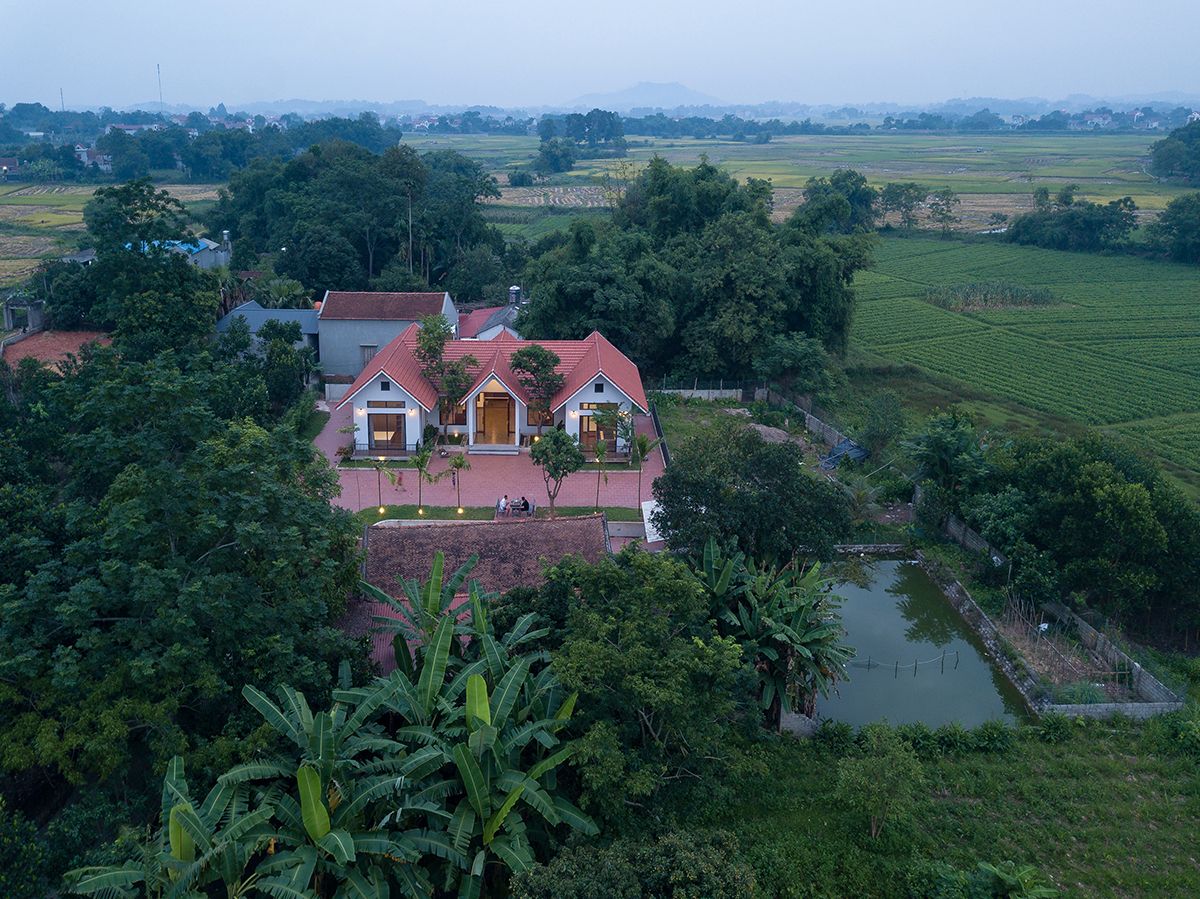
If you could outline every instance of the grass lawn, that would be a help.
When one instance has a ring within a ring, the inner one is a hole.
[[[299,430],[299,435],[302,440],[306,442],[311,442],[322,430],[330,417],[329,411],[321,411],[313,408],[309,413]]]
[[[1067,743],[1041,743],[1034,726],[1022,729],[1013,748],[1003,753],[973,752],[965,755],[927,759],[923,764],[926,783],[920,807],[909,824],[894,826],[873,842],[866,834],[866,824],[831,801],[838,758],[819,743],[784,740],[765,751],[766,769],[737,783],[735,799],[718,825],[736,830],[761,872],[776,876],[763,895],[796,896],[908,897],[904,875],[915,857],[939,860],[960,867],[973,867],[976,861],[1030,863],[1056,882],[1064,897],[1193,896],[1200,894],[1200,862],[1195,851],[1195,821],[1200,809],[1200,764],[1194,759],[1162,750],[1160,724],[1077,723]]]
[[[343,468],[359,468],[368,469],[375,468],[380,464],[373,460],[356,459],[340,462],[338,467]],[[414,462],[410,460],[404,460],[394,459],[383,462],[383,468],[388,469],[411,469],[416,467]]]
[[[717,400],[687,399],[671,395],[658,394],[650,398],[656,407],[667,444],[673,453],[684,441],[712,429],[732,425],[736,420],[721,410],[725,408],[743,407],[744,403],[734,400]]]

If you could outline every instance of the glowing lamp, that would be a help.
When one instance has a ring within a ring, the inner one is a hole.
[[[464,514],[465,509],[461,506],[457,508],[457,514],[462,515]]]
[[[420,516],[424,516],[425,512],[424,508],[423,507],[419,507],[416,513]]]
[[[385,507],[381,505],[378,509],[379,514],[382,516],[386,512]]]

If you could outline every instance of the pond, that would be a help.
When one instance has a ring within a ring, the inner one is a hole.
[[[969,728],[993,719],[1014,721],[1028,714],[1019,692],[988,660],[981,641],[954,609],[931,577],[915,562],[876,560],[864,563],[852,579],[839,582],[833,591],[845,599],[841,612],[849,644],[855,648],[855,658],[849,667],[850,682],[842,682],[828,699],[818,699],[818,715],[858,726],[885,719],[894,725],[921,721],[932,727],[956,721]]]

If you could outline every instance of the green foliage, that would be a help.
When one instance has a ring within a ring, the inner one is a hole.
[[[1034,867],[1026,865],[1019,866],[1010,861],[996,865],[980,862],[972,871],[961,870],[942,862],[921,861],[911,867],[907,877],[909,899],[1048,899],[1059,895],[1058,891],[1046,884]]]
[[[523,334],[538,338],[581,338],[598,329],[644,369],[695,375],[741,377],[762,369],[784,371],[796,368],[789,354],[770,350],[776,338],[812,338],[828,349],[843,349],[853,301],[848,279],[869,260],[869,237],[830,235],[826,226],[795,218],[785,227],[772,226],[768,213],[769,186],[753,178],[745,186],[705,161],[693,169],[676,168],[656,157],[632,182],[616,206],[613,223],[596,229],[590,222],[574,222],[569,239],[533,260],[525,274],[537,286],[517,325]]]
[[[555,514],[555,501],[565,479],[583,467],[585,458],[577,440],[563,430],[553,428],[532,445],[530,456],[533,464],[541,469],[546,486],[551,516]]]
[[[7,808],[4,798],[0,795],[0,894],[10,899],[41,899],[46,893],[47,848],[38,835],[37,828],[22,815]]]
[[[117,186],[98,188],[82,214],[91,239],[100,255],[128,253],[141,254],[166,253],[165,242],[185,239],[191,236],[186,227],[187,216],[182,204],[165,190],[156,190],[149,178],[140,178]]]
[[[930,193],[927,188],[915,182],[888,182],[879,193],[880,217],[885,219],[888,212],[895,211],[898,215],[902,226],[906,228],[914,228],[918,222],[917,209]]]
[[[849,530],[850,520],[847,500],[835,487],[804,472],[802,452],[792,443],[767,443],[754,429],[744,428],[732,432],[705,432],[673,448],[673,464],[654,483],[653,490],[659,505],[654,522],[671,547],[697,557],[711,538],[727,549],[738,548],[752,559],[786,562],[794,558],[829,559],[835,545]]]
[[[538,866],[515,880],[512,899],[742,899],[756,894],[754,872],[743,860],[738,840],[731,834],[721,831],[692,833],[684,831],[660,836],[650,842],[639,840],[623,840],[601,849],[565,849],[549,865]]]
[[[1152,237],[1169,257],[1176,261],[1188,263],[1200,263],[1200,193],[1192,193],[1180,196],[1170,201],[1151,229]]]
[[[885,825],[902,826],[908,823],[924,780],[921,765],[912,748],[885,724],[865,727],[860,735],[861,749],[857,755],[842,759],[838,765],[836,797],[841,802],[869,821],[869,833],[872,840],[879,837]]]
[[[905,413],[899,395],[891,390],[884,390],[873,396],[868,406],[866,418],[858,436],[860,444],[864,446],[872,453],[877,455],[882,453],[904,434],[907,425]]]
[[[1015,217],[1009,225],[1005,236],[1009,241],[1051,249],[1095,252],[1122,244],[1136,226],[1136,203],[1128,196],[1103,205],[1074,199],[1072,185],[1059,192],[1052,203],[1047,195],[1035,196],[1036,210]]]
[[[1058,713],[1046,713],[1041,715],[1038,724],[1038,736],[1044,742],[1052,744],[1060,744],[1066,742],[1071,738],[1072,730],[1071,720],[1066,716]]]
[[[531,399],[529,407],[532,412],[536,412],[549,417],[551,402],[563,385],[565,377],[556,370],[561,360],[557,355],[538,344],[530,344],[514,352],[509,361],[510,367]],[[543,420],[539,417],[537,434],[542,435]]]
[[[1080,681],[1055,687],[1053,694],[1053,702],[1060,704],[1093,704],[1105,702],[1107,697],[1102,687],[1087,681]]]
[[[941,229],[943,236],[948,236],[953,226],[961,221],[960,217],[955,214],[954,209],[962,202],[952,189],[947,187],[933,191],[928,197],[929,220]]]
[[[1151,148],[1151,171],[1161,177],[1176,177],[1195,182],[1200,180],[1200,122],[1192,122],[1171,132],[1166,138],[1155,143]]]
[[[629,824],[637,819],[639,808],[681,794],[736,762],[739,752],[734,734],[758,716],[748,714],[752,690],[737,641],[717,635],[712,625],[707,594],[688,566],[667,556],[629,551],[591,566],[572,557],[547,570],[546,585],[532,598],[550,617],[550,639],[556,648],[553,667],[567,688],[578,692],[580,711],[576,716],[582,731],[576,755],[584,806],[609,822]]]

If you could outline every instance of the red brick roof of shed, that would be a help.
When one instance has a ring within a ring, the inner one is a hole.
[[[401,580],[429,578],[435,551],[444,552],[446,578],[474,554],[480,556],[467,581],[478,581],[483,591],[501,593],[516,587],[536,587],[544,583],[544,569],[573,554],[595,563],[607,554],[609,547],[606,520],[603,514],[559,519],[519,519],[506,521],[433,523],[398,527],[373,526],[367,530],[365,580],[392,596],[404,597]],[[386,604],[361,599],[353,600],[341,626],[353,636],[370,635],[373,657],[385,674],[395,667],[390,635],[373,633],[376,615],[395,619],[395,612]]]
[[[319,316],[324,320],[367,320],[416,321],[425,316],[442,313],[445,292],[364,292],[326,291]]]

